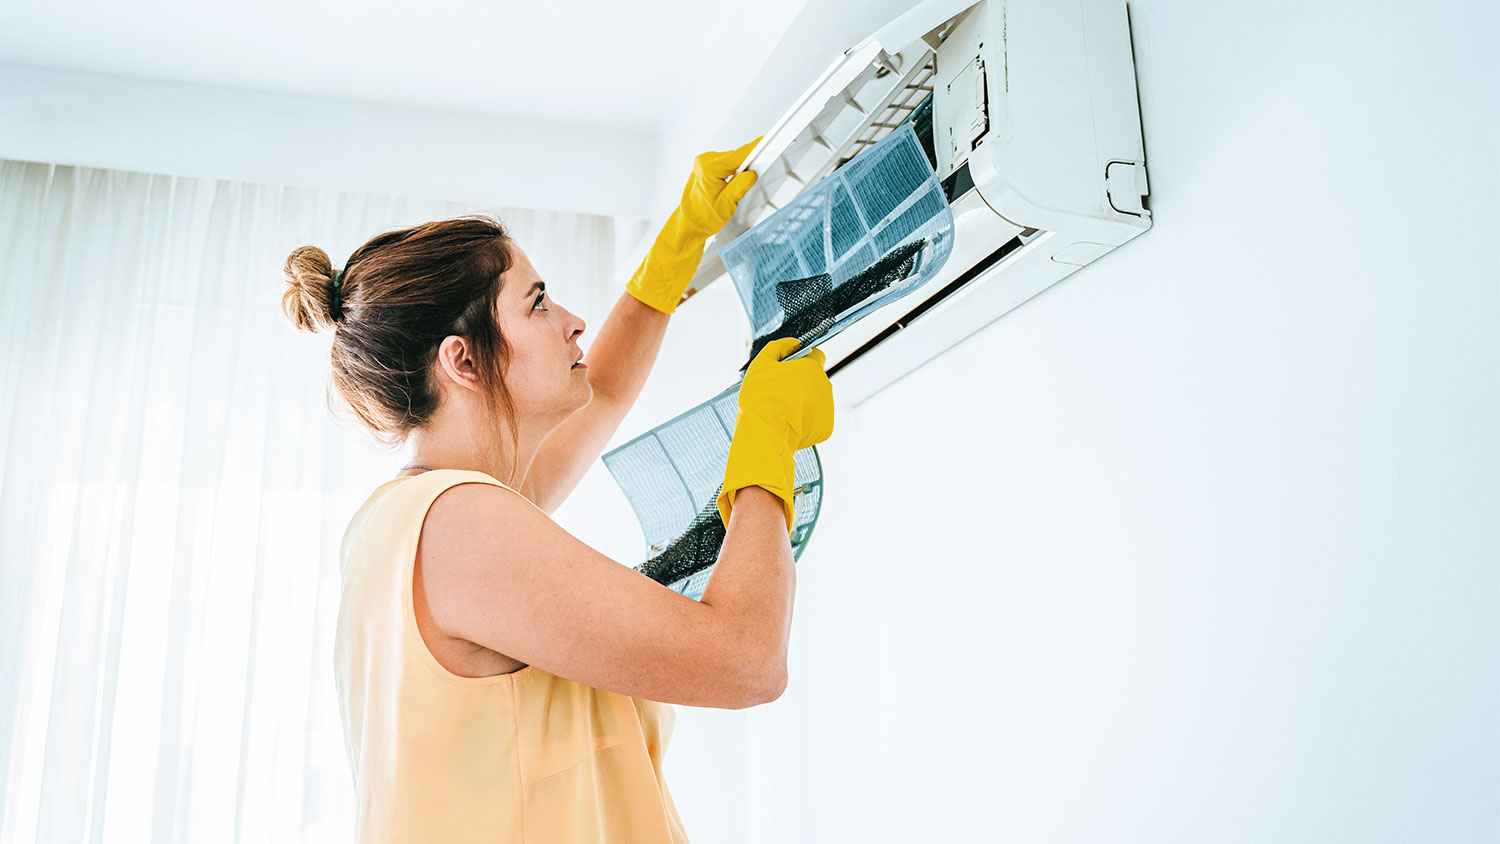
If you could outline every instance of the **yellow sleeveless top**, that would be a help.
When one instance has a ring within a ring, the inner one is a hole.
[[[412,584],[416,551],[425,514],[441,492],[458,483],[479,482],[509,488],[482,471],[440,469],[383,483],[353,516],[339,549],[343,585],[335,638],[335,679],[357,799],[357,842],[474,842],[548,844],[687,842],[660,768],[676,718],[672,706],[593,688],[530,666],[507,675],[465,678],[443,668],[421,639],[413,609]]]

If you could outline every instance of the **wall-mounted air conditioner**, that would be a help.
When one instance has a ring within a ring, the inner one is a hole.
[[[937,276],[820,343],[840,406],[853,406],[1083,266],[1087,266],[1149,228],[1148,190],[1127,7],[1119,0],[927,0],[844,53],[768,132],[744,166],[758,172],[758,181],[722,232],[709,245],[687,295],[726,275],[718,250],[904,123],[912,124],[942,184],[956,223],[952,254]]]

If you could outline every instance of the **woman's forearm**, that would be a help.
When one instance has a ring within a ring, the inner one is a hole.
[[[624,293],[611,311],[587,352],[588,378],[596,396],[629,408],[639,395],[658,355],[670,316],[643,303],[628,293]]]

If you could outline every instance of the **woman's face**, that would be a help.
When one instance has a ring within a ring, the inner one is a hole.
[[[500,330],[510,346],[510,358],[505,370],[505,383],[516,405],[518,416],[529,418],[542,417],[550,429],[590,402],[593,395],[586,368],[573,366],[584,353],[576,341],[586,327],[584,321],[558,304],[544,288],[544,283],[522,250],[511,241],[512,266],[503,274],[498,306]]]

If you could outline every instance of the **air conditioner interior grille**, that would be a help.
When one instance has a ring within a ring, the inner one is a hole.
[[[932,94],[934,85],[933,81],[936,71],[935,54],[928,54],[926,60],[913,75],[898,91],[890,103],[850,143],[850,148],[840,156],[834,169],[841,167],[865,149],[873,145],[911,118],[914,112],[925,103]]]

